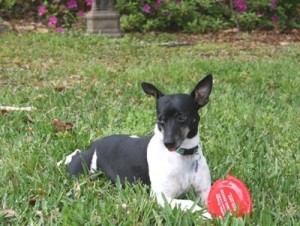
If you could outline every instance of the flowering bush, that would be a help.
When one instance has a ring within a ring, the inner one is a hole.
[[[214,0],[189,0],[191,1],[176,0],[117,0],[116,8],[122,16],[121,21],[122,28],[126,31],[136,30],[143,31],[156,30],[171,31],[200,32],[208,30],[215,30],[228,27],[227,18],[227,14],[229,11],[229,7],[220,1]]]
[[[121,15],[121,25],[124,31],[152,31],[150,30],[165,31],[202,32],[219,30],[225,28],[236,27],[242,30],[249,30],[257,28],[262,29],[285,29],[300,28],[300,0],[184,0],[116,0],[116,9]],[[5,19],[16,18],[16,19],[35,20],[44,23],[52,29],[61,32],[66,28],[70,27],[90,9],[93,0],[0,0],[0,16]]]
[[[235,11],[232,15],[231,20],[234,21],[237,27],[243,30],[250,30],[255,28],[266,29],[270,29],[274,28],[282,30],[296,28],[300,28],[300,1],[296,0],[261,0],[259,1],[233,0],[233,7]]]
[[[92,0],[72,0],[62,1],[56,0],[56,4],[54,1],[43,1],[41,5],[38,8],[37,14],[38,16],[38,20],[45,22],[46,21],[49,27],[54,29],[58,32],[63,32],[64,30],[63,26],[64,27],[71,27],[74,22],[76,22],[77,18],[77,17],[81,17],[85,15],[86,11],[92,4]]]
[[[170,31],[201,32],[212,31],[235,26],[242,30],[250,30],[255,28],[266,29],[282,29],[300,28],[300,0],[261,0],[257,1],[251,0],[191,0],[187,1],[181,0],[117,0],[116,8],[122,16],[121,21],[122,28],[126,31],[132,31],[136,30],[141,31],[157,30],[164,31]]]
[[[29,0],[25,1],[17,0],[0,0],[0,15],[7,19],[14,18],[19,19],[32,20],[32,19],[43,23],[47,25],[52,29],[58,32],[63,32],[65,28],[71,27],[77,20],[79,16],[80,17],[84,16],[86,12],[90,9],[93,0]]]

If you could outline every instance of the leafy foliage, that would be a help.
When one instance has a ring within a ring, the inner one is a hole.
[[[212,31],[229,28],[236,27],[241,30],[264,29],[278,29],[282,30],[296,28],[300,28],[300,2],[297,0],[262,0],[258,1],[242,0],[191,0],[187,1],[179,0],[116,0],[115,8],[121,14],[121,26],[124,31],[180,31],[194,33]],[[38,21],[47,24],[51,27],[71,27],[77,21],[78,17],[83,16],[85,12],[89,10],[93,0],[60,0],[56,1],[48,0],[0,0],[0,17],[7,19],[13,18]],[[40,7],[45,7],[45,12],[41,14]]]
[[[270,28],[288,29],[300,27],[300,18],[299,14],[300,6],[300,2],[296,0],[267,0],[257,1],[235,0],[192,0],[188,1],[170,0],[117,0],[116,8],[122,16],[122,26],[125,31],[148,31],[152,30],[163,31],[170,31],[199,32],[214,31],[235,26],[242,30],[249,30],[257,28],[272,29]]]
[[[0,17],[3,17],[5,19],[15,19],[32,20],[46,24],[60,32],[64,30],[61,28],[69,28],[77,21],[78,17],[84,16],[85,12],[89,10],[93,0],[60,0],[56,1],[48,0],[28,0],[24,1],[18,0],[0,0]]]

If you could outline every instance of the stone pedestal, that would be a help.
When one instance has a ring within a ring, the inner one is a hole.
[[[3,21],[0,17],[0,35],[8,31],[10,27],[8,22]]]
[[[86,15],[87,23],[87,33],[91,33],[108,36],[113,37],[120,37],[123,35],[120,31],[120,18],[119,14],[114,11],[112,1],[98,0],[94,0],[93,3],[91,11]]]

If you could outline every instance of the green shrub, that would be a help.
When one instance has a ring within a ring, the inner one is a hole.
[[[264,29],[276,29],[283,30],[296,28],[300,28],[300,0],[189,0],[116,0],[115,8],[121,14],[121,26],[124,31],[170,31],[174,32],[179,31],[193,33],[213,31],[229,28],[236,27],[241,30]],[[56,27],[71,27],[77,20],[78,16],[89,10],[92,0],[0,0],[0,17],[7,19],[21,19],[38,21]],[[47,8],[47,12],[42,15],[38,15],[39,9],[42,5]],[[76,7],[70,7],[70,3],[76,4]],[[49,22],[55,17],[56,21]]]
[[[179,0],[117,0],[116,4],[116,8],[122,16],[121,23],[122,28],[126,31],[148,31],[152,30],[165,31],[201,32],[214,31],[231,27],[236,27],[242,30],[263,29],[278,29],[282,30],[296,28],[300,27],[300,0],[258,0],[254,1],[238,0],[191,0],[187,1]]]
[[[228,26],[228,21],[226,17],[226,12],[230,11],[229,8],[220,1],[214,0],[202,0],[180,1],[176,1],[172,0],[168,1],[154,0],[143,1],[125,0],[117,0],[116,8],[125,19],[126,20],[121,19],[121,25],[125,31],[130,30],[129,28],[134,27],[138,24],[138,30],[149,31],[149,30],[170,31],[199,32],[210,30],[218,30]],[[140,15],[135,18],[134,14]],[[139,18],[142,21],[138,21]],[[130,24],[131,21],[134,24]]]

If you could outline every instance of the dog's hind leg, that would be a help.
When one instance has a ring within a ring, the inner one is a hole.
[[[64,159],[60,160],[62,161],[57,162],[57,164],[58,168],[61,164],[68,165],[69,165],[72,160],[73,157],[78,154],[82,152],[81,151],[80,149],[76,149],[75,151],[70,154]]]
[[[98,158],[96,149],[91,149],[87,151],[81,152],[81,150],[77,149],[76,150],[67,156],[66,159],[61,161],[57,163],[57,167],[63,163],[68,166],[69,175],[78,177],[81,173],[92,173],[96,171],[98,167],[97,166],[97,162]]]

